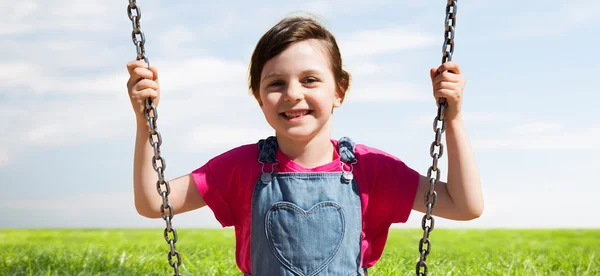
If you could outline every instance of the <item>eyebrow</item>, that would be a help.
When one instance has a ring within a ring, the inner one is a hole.
[[[279,72],[271,72],[267,74],[262,77],[261,82],[265,81],[267,79],[272,77],[284,75]]]
[[[265,80],[270,78],[285,75],[280,72],[274,71],[275,72],[271,72],[262,77],[261,82],[265,81]],[[323,73],[322,71],[315,69],[309,69],[301,72],[301,74],[314,74],[319,75]]]

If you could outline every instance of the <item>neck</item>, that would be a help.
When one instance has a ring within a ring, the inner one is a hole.
[[[312,168],[329,163],[333,160],[333,156],[334,148],[331,142],[329,132],[327,131],[322,131],[312,137],[305,140],[297,140],[281,135],[277,135],[278,146],[282,153],[299,165],[306,168]]]

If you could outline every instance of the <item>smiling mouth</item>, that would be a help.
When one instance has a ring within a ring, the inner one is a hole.
[[[287,119],[291,119],[298,118],[305,116],[312,113],[314,111],[310,110],[303,110],[299,111],[294,111],[284,112],[280,113],[280,115]]]

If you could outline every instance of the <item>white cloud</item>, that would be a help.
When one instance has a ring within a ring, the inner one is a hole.
[[[377,61],[369,59],[349,61],[344,60],[344,69],[350,72],[354,80],[363,78],[368,80],[367,76],[371,77],[386,76],[390,76],[395,77],[401,75],[409,70],[413,70],[415,68],[406,63],[397,62]],[[360,76],[360,78],[355,77]]]
[[[17,62],[15,63],[6,63],[0,64],[0,93],[4,93],[8,94],[15,89],[25,87],[30,88],[33,92],[43,94],[117,94],[119,90],[123,90],[126,82],[126,69],[123,69],[121,73],[100,73],[96,75],[74,78],[69,75],[56,75],[56,72],[46,66],[39,64],[24,62]]]
[[[4,166],[9,164],[10,162],[10,157],[7,152],[1,151],[0,152],[0,166]]]
[[[0,24],[0,35],[14,34],[26,31],[33,29],[33,27],[28,24],[21,22],[28,17],[34,17],[34,13],[38,8],[38,4],[33,1],[6,1],[6,3],[2,3],[3,8],[0,12],[0,17],[4,19]]]
[[[133,191],[127,192],[107,192],[103,193],[91,192],[63,192],[59,195],[45,194],[43,198],[16,199],[12,197],[0,203],[0,208],[8,210],[8,220],[0,221],[0,227],[31,228],[45,227],[74,228],[88,227],[107,228],[118,228],[129,227],[142,228],[146,227],[153,228],[165,227],[162,218],[150,219],[140,216],[135,209]],[[173,226],[177,229],[184,227],[202,227],[221,228],[213,213],[208,207],[186,213],[176,214],[173,221]]]
[[[79,74],[85,70],[94,70],[101,73],[107,67],[115,68],[116,63],[123,62],[119,67],[124,67],[126,61],[122,61],[124,55],[115,54],[115,49],[105,43],[103,35],[99,37],[79,36],[76,38],[71,37],[62,39],[53,38],[49,39],[41,38],[37,40],[15,39],[6,39],[0,45],[0,49],[3,57],[1,66],[9,68],[9,66],[27,66],[31,71],[10,73],[12,75],[18,75],[18,79],[27,78],[29,74],[42,74],[48,77],[53,77],[62,73],[68,72],[71,76]],[[134,48],[130,51],[135,52]]]
[[[426,88],[411,83],[390,81],[375,81],[371,83],[357,81],[356,84],[351,87],[348,95],[348,99],[353,101],[374,102],[384,102],[407,101],[422,101],[433,100],[433,98]]]
[[[201,152],[208,150],[215,150],[215,148],[229,148],[238,146],[242,144],[249,144],[257,142],[258,140],[274,134],[273,130],[269,127],[258,128],[246,127],[209,126],[205,127],[198,127],[192,130],[183,136],[177,137],[177,141],[176,145],[180,150]],[[226,122],[224,125],[228,125]]]
[[[540,9],[540,5],[534,5],[519,9],[517,14],[510,14],[505,18],[494,23],[499,30],[488,32],[485,39],[496,40],[506,40],[528,38],[533,38],[562,35],[584,24],[590,24],[599,22],[595,12],[600,8],[600,2],[593,0],[575,0],[573,1],[563,1],[550,5],[552,9]],[[555,24],[550,28],[547,22],[560,22],[560,24]],[[496,8],[494,5],[489,8]]]
[[[192,89],[196,90],[200,90],[194,93],[215,93],[239,94],[241,91],[247,94],[248,90],[246,83],[248,66],[240,61],[230,60],[225,60],[215,57],[203,57],[186,60],[160,60],[155,64],[150,63],[158,68],[161,85],[161,89],[176,90]],[[213,89],[220,87],[227,88],[214,91],[202,91],[200,89],[209,84],[214,85]]]
[[[38,66],[32,63],[24,62],[10,62],[8,63],[0,63],[0,84],[2,89],[0,92],[5,89],[7,90],[13,87],[21,85],[25,85],[32,82],[32,79],[28,76],[33,75],[39,75],[41,70]]]
[[[599,20],[596,12],[600,9],[600,2],[593,0],[574,0],[570,1],[564,1],[565,6],[562,9],[566,15],[566,17],[570,23],[574,25],[592,22],[594,21],[598,22]]]
[[[56,216],[52,214],[60,214],[70,220],[77,220],[84,219],[86,215],[90,215],[93,211],[114,212],[123,211],[123,206],[118,206],[126,204],[112,204],[115,202],[129,203],[128,209],[134,208],[133,200],[131,196],[126,198],[124,193],[109,193],[107,194],[80,194],[69,196],[62,195],[60,199],[47,198],[29,199],[10,199],[5,201],[2,205],[2,209],[15,209],[20,212],[43,213],[49,213],[48,216]]]
[[[463,114],[463,118],[470,123],[490,123],[509,122],[513,122],[516,120],[522,119],[524,116],[513,112],[473,112],[465,111]],[[432,118],[428,118],[429,121],[433,120],[433,116]]]
[[[111,70],[106,70],[107,65],[115,68],[116,57],[106,49],[98,48],[94,43],[82,40],[52,40],[36,42],[20,41],[9,41],[5,44],[0,45],[0,50],[6,58],[0,64],[0,94],[9,94],[16,90],[26,90],[41,94],[115,94],[117,89],[122,89],[125,85],[127,72],[125,65],[127,61],[123,61],[118,68]]]
[[[549,125],[543,123],[539,124],[533,123],[533,125],[520,125],[507,132],[498,131],[502,134],[492,137],[473,137],[473,146],[478,149],[508,149],[531,150],[600,150],[600,144],[591,142],[600,140],[600,127],[574,128],[570,128],[553,124]]]
[[[66,73],[58,76],[51,65],[46,66],[29,62],[0,63],[0,93],[9,93],[16,88],[23,87],[30,87],[35,93],[66,94],[104,94],[117,95],[121,93],[126,93],[126,83],[129,76],[125,66],[128,61],[124,61],[117,71],[104,72],[76,77]],[[248,94],[246,79],[247,68],[241,62],[224,60],[214,57],[202,57],[188,60],[160,61],[152,65],[158,67],[161,89],[168,91],[177,90],[181,91],[188,90],[201,90],[194,93],[219,94],[238,94],[243,93]],[[205,89],[210,85],[210,91]]]
[[[531,116],[527,114],[516,112],[465,112],[463,115],[474,149],[507,149],[530,150],[600,150],[600,144],[588,142],[600,140],[600,126],[577,127],[565,122],[542,119],[524,119]],[[431,113],[419,116],[413,121],[414,125],[421,125],[425,124],[432,125],[437,108],[432,102]]]
[[[339,40],[339,47],[345,58],[352,60],[353,59],[388,54],[410,49],[415,49],[425,47],[439,42],[439,36],[414,31],[410,28],[394,27],[388,27],[383,29],[363,30],[357,31]]]
[[[8,145],[11,150],[23,149],[29,146],[57,146],[86,141],[94,141],[100,139],[110,138],[123,133],[128,126],[122,122],[124,117],[134,119],[126,97],[121,101],[109,101],[100,99],[85,101],[60,101],[28,104],[23,107],[6,107],[9,116],[0,117],[0,123],[9,127],[11,131],[2,137],[0,141]]]
[[[10,127],[11,131],[2,136],[0,140],[9,145],[6,156],[12,156],[13,152],[32,146],[59,146],[121,136],[134,126],[124,123],[123,117],[134,120],[126,89],[128,76],[124,61],[118,69],[105,72],[73,75],[63,69],[57,69],[51,62],[55,56],[50,55],[38,64],[33,61],[19,61],[0,63],[0,93],[9,99],[8,104],[2,104],[0,124]],[[159,114],[165,114],[160,121],[172,124],[189,124],[199,117],[213,114],[224,107],[235,108],[232,104],[233,99],[249,99],[246,81],[246,68],[241,62],[224,60],[208,56],[184,60],[158,61],[162,98]],[[84,42],[70,44],[56,39],[44,49],[60,49],[65,48],[63,52],[71,51],[77,53],[90,46]],[[94,69],[97,64],[91,63],[87,69]],[[53,118],[50,120],[40,120],[40,118]],[[22,54],[28,52],[26,47]],[[34,45],[26,44],[29,48]]]
[[[197,31],[194,31],[183,25],[175,25],[164,31],[156,37],[150,37],[146,36],[146,39],[156,39],[157,41],[158,47],[151,49],[151,52],[159,51],[162,56],[178,58],[186,55],[188,51],[192,51],[196,54],[203,52],[197,48],[199,48],[197,40]],[[150,60],[151,65],[154,60]],[[146,50],[148,54],[148,49],[146,49]]]
[[[124,55],[115,52],[115,48],[105,43],[117,33],[124,37],[123,44],[127,44],[128,53],[134,52],[128,29],[124,32],[117,25],[131,26],[128,22],[125,3],[114,1],[92,4],[79,1],[20,1],[5,5],[0,14],[8,12],[2,25],[13,34],[25,32],[42,32],[46,30],[61,30],[60,35],[30,40],[19,37],[10,38],[0,45],[4,62],[0,63],[0,94],[8,101],[0,106],[0,124],[11,130],[0,137],[0,141],[7,146],[0,157],[6,159],[16,157],[21,150],[34,151],[38,147],[55,147],[115,138],[134,133],[134,119],[127,95],[126,84],[128,76],[125,64],[131,60],[121,60]],[[213,117],[217,111],[225,107],[236,108],[231,99],[249,99],[246,82],[247,64],[234,60],[225,60],[212,56],[202,56],[198,57],[180,56],[174,58],[168,53],[196,40],[191,30],[181,27],[166,30],[167,37],[156,39],[158,45],[166,46],[173,42],[172,48],[163,50],[164,58],[151,59],[152,64],[159,67],[163,99],[159,108],[161,130],[166,131],[195,124],[196,120],[205,116]],[[156,23],[153,15],[159,2],[151,1],[142,5],[145,27]]]
[[[513,127],[509,128],[508,133],[515,135],[537,135],[550,132],[560,132],[563,127],[559,122],[553,121],[534,121],[513,126]]]
[[[0,117],[0,124],[11,130],[0,137],[0,144],[6,145],[0,152],[0,163],[6,164],[18,162],[22,152],[35,152],[42,148],[65,147],[102,142],[124,137],[135,137],[135,119],[127,97],[117,100],[75,101],[28,105],[9,117]],[[201,101],[194,103],[184,99],[166,99],[160,105],[158,126],[166,144],[182,152],[199,151],[234,145],[238,142],[246,142],[265,133],[253,128],[243,129],[243,123],[249,120],[247,118],[236,120],[236,117],[247,116],[243,109],[251,104],[247,102],[235,105],[227,104],[232,100],[224,101],[215,100]],[[215,122],[232,128],[213,128]],[[243,112],[234,111],[223,114],[226,107]],[[242,129],[236,129],[236,125],[242,127]]]
[[[503,171],[489,177],[482,176],[482,181],[484,201],[484,210],[481,217],[471,221],[453,221],[436,217],[436,228],[460,228],[464,227],[485,228],[553,228],[559,227],[596,228],[600,225],[600,221],[588,219],[589,213],[581,210],[589,210],[594,213],[597,208],[594,201],[586,200],[568,200],[568,208],[565,208],[565,199],[578,198],[583,190],[593,193],[597,190],[597,186],[587,179],[587,175],[579,173],[597,171],[600,166],[587,163],[566,167],[560,162],[555,162],[556,166],[562,169],[552,171],[551,177],[540,177],[540,175],[548,175],[547,169],[536,166],[525,166],[528,170],[512,170],[506,174],[506,168],[498,169]],[[419,227],[423,214],[413,211],[409,220],[405,225],[394,225],[400,228],[414,228]],[[577,189],[573,189],[574,186],[567,183],[577,183]],[[578,169],[573,171],[567,169],[572,167]],[[437,213],[434,206],[433,214]],[[515,168],[520,166],[514,163]]]
[[[466,124],[471,125],[479,125],[488,124],[488,125],[509,123],[515,127],[515,131],[518,130],[518,126],[514,126],[514,122],[522,122],[528,115],[521,114],[516,112],[507,112],[485,111],[463,111],[463,118]],[[427,123],[432,123],[436,114],[437,107],[431,95],[432,102],[431,109],[426,115],[420,115],[414,120],[415,124],[420,125]],[[539,121],[541,122],[533,122],[522,125],[522,128],[527,128],[536,125],[540,128],[547,123]]]
[[[600,140],[600,127],[595,126],[587,127],[574,127],[562,122],[542,119],[533,119],[525,120],[531,115],[515,112],[465,112],[463,116],[465,124],[479,127],[474,131],[469,130],[473,145],[477,149],[511,149],[534,150],[548,150],[552,149],[561,150],[573,150],[586,149],[595,150],[600,149],[600,144],[588,142],[593,141]],[[437,107],[432,106],[431,114],[423,115],[414,120],[414,124],[419,125],[428,123],[432,125]],[[492,133],[494,136],[487,136],[486,133]]]
[[[97,2],[85,2],[73,0],[60,1],[54,0],[47,0],[43,1],[6,1],[2,4],[3,8],[0,11],[0,18],[4,18],[0,25],[0,35],[6,35],[53,30],[105,31],[113,29],[118,26],[119,22],[113,19],[118,15],[127,19],[125,5],[119,5],[117,0]],[[119,13],[115,13],[118,9]]]
[[[352,76],[365,75],[371,75],[384,71],[389,71],[384,69],[380,64],[376,63],[368,62],[364,62],[366,63],[361,64],[358,66],[353,66],[345,69],[350,71]]]
[[[278,5],[277,13],[288,12],[286,11],[299,9],[323,16],[330,17],[337,15],[345,16],[354,14],[363,13],[366,11],[377,11],[393,4],[396,5],[400,5],[404,7],[411,6],[420,6],[424,5],[423,1],[413,0],[373,0],[369,1],[353,0],[331,0],[327,1],[309,0],[310,1],[294,2],[287,2],[283,5]]]
[[[124,192],[108,192],[104,193],[92,193],[78,194],[64,193],[60,199],[44,198],[20,199],[10,199],[2,201],[2,208],[13,208],[26,209],[41,210],[64,211],[70,209],[102,209],[109,210],[118,209],[120,206],[111,203],[120,202],[125,202],[129,205],[133,206],[133,194]]]
[[[0,117],[0,124],[11,130],[0,137],[0,143],[6,145],[4,156],[13,156],[13,153],[26,149],[33,150],[38,147],[42,148],[72,145],[83,143],[91,143],[135,134],[135,121],[133,112],[124,88],[123,95],[119,97],[115,97],[80,100],[69,100],[27,104],[23,107],[12,107],[8,106],[0,107],[3,116]],[[213,124],[220,116],[222,125],[232,125],[236,123],[236,117],[241,115],[237,112],[232,112],[225,119],[220,112],[226,108],[241,110],[247,109],[248,102],[232,104],[231,97],[204,97],[199,96],[179,97],[163,99],[158,108],[159,116],[159,130],[164,133],[169,133],[163,139],[167,139],[171,133],[188,133],[190,126],[201,131],[206,124]],[[200,141],[201,146],[210,147],[206,143],[222,143],[230,140],[221,138],[214,140],[187,140],[186,145]],[[213,130],[217,133],[227,133],[233,137],[237,135],[248,138],[247,134],[228,132],[224,130]],[[199,139],[203,135],[199,135],[193,139]],[[215,137],[213,132],[209,137]]]

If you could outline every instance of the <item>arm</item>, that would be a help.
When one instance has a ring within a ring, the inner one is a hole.
[[[435,189],[438,196],[436,204],[433,209],[433,214],[445,218],[455,220],[470,220],[479,217],[483,211],[483,198],[479,175],[474,156],[466,131],[461,112],[462,95],[465,83],[459,67],[456,63],[448,62],[437,68],[432,68],[430,72],[435,98],[443,97],[447,99],[448,105],[445,113],[446,123],[446,145],[448,161],[448,170],[447,183],[440,181],[436,184]],[[421,174],[419,181],[417,195],[412,209],[426,213],[424,197],[429,190],[429,179]]]
[[[152,158],[154,151],[149,141],[148,136],[149,129],[146,121],[138,121],[134,158],[134,173],[133,177],[134,183],[134,192],[135,206],[138,213],[143,216],[150,218],[161,218],[162,198],[158,193],[156,186],[158,176],[152,165]],[[170,191],[168,199],[176,214],[187,212],[205,206],[206,204],[197,189],[191,174],[188,174],[169,181]]]
[[[438,200],[433,209],[433,214],[439,217],[455,220],[471,220],[477,218],[482,214],[484,204],[479,175],[474,156],[466,131],[462,117],[458,116],[453,120],[447,122],[446,137],[446,145],[448,160],[448,171],[447,182],[440,181],[436,184],[435,189],[438,195]],[[425,213],[426,209],[424,198],[425,194],[429,192],[429,178],[422,175],[419,180],[419,185],[413,208],[415,210]]]
[[[146,63],[142,61],[134,61],[127,64],[127,67],[130,77],[127,83],[129,97],[136,117],[137,127],[134,157],[133,182],[135,207],[138,213],[143,216],[151,218],[161,218],[162,198],[158,193],[156,185],[158,180],[158,176],[152,165],[152,157],[154,154],[154,150],[150,143],[148,136],[149,130],[149,126],[144,114],[145,104],[145,98],[151,98],[156,107],[158,106],[160,95],[160,91],[157,68],[152,67],[148,68]],[[206,205],[200,194],[196,188],[192,176],[189,174],[169,181],[170,191],[168,199],[173,208],[175,213],[183,213]]]

